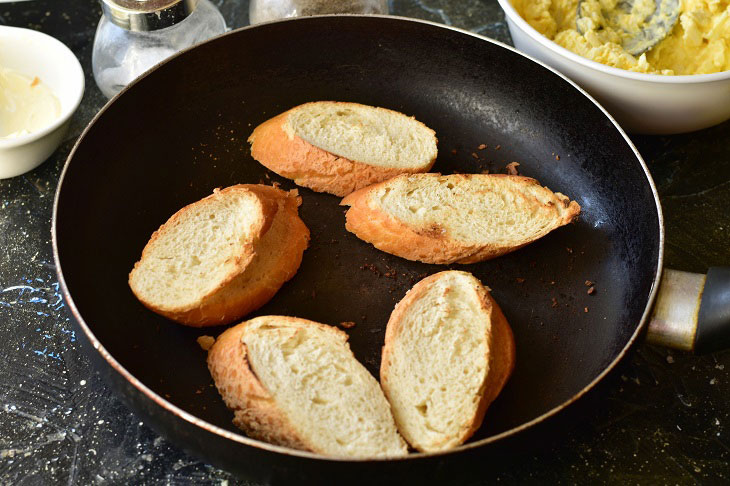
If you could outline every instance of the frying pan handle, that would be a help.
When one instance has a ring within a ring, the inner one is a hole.
[[[664,269],[653,312],[647,331],[647,341],[651,343],[702,354],[720,350],[730,347],[730,267],[714,267],[709,269],[707,275],[684,272],[668,269]]]

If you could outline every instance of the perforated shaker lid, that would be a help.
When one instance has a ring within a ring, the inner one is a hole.
[[[114,24],[128,30],[142,32],[164,29],[180,22],[189,16],[197,8],[198,0],[101,0],[102,8],[105,16]]]

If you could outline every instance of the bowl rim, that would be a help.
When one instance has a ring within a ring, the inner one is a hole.
[[[728,80],[730,79],[730,70],[706,74],[676,75],[668,75],[644,73],[637,72],[606,65],[579,55],[561,46],[532,27],[517,11],[509,0],[497,0],[508,19],[513,22],[533,40],[561,56],[592,70],[605,74],[637,81],[675,85],[697,84]]]
[[[68,55],[59,56],[56,61],[63,66],[64,70],[77,87],[74,97],[65,109],[61,110],[59,117],[50,124],[39,130],[12,138],[0,138],[0,149],[12,148],[31,143],[54,131],[68,121],[80,104],[85,90],[85,78],[83,69],[76,55],[61,41],[45,33],[30,29],[18,27],[0,25],[0,37],[6,31],[9,37],[15,37],[21,39],[25,36],[35,37],[42,42],[55,45]]]

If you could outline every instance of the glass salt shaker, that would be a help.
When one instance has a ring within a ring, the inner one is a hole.
[[[249,13],[250,23],[255,24],[290,17],[305,16],[325,14],[389,14],[388,0],[251,0],[249,6]]]
[[[110,98],[141,74],[161,61],[175,53],[226,31],[225,21],[216,7],[208,0],[101,0],[103,14],[96,31],[92,55],[93,74],[98,86],[105,96]]]

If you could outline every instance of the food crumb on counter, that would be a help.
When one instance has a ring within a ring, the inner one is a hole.
[[[474,152],[472,152],[471,155],[474,159],[478,159],[479,158],[478,154],[477,154]]]
[[[588,280],[587,280],[583,283],[588,287],[592,286],[594,285],[592,281]]]
[[[517,277],[516,280],[518,284],[523,284],[525,282],[525,278]]]
[[[215,338],[211,336],[207,335],[202,335],[204,336],[199,336],[196,340],[200,347],[205,351],[209,351],[212,346],[213,346],[215,342]]]
[[[500,150],[501,148],[501,144],[500,146],[499,144],[495,146],[495,150]]]
[[[517,168],[520,164],[517,162],[511,162],[506,165],[506,167],[507,173],[511,175],[519,175],[519,172]]]
[[[551,307],[555,308],[558,307],[558,303],[556,298],[554,297],[552,297],[551,300]]]
[[[584,307],[584,313],[588,313],[589,312],[589,308],[588,307]]]
[[[589,295],[594,295],[596,291],[595,286],[592,286],[588,288],[587,293]]]
[[[483,143],[478,146],[478,150],[483,150],[487,148],[487,145]]]
[[[340,322],[339,324],[342,328],[347,329],[353,328],[356,324],[355,322],[351,321],[342,321],[344,322]]]

